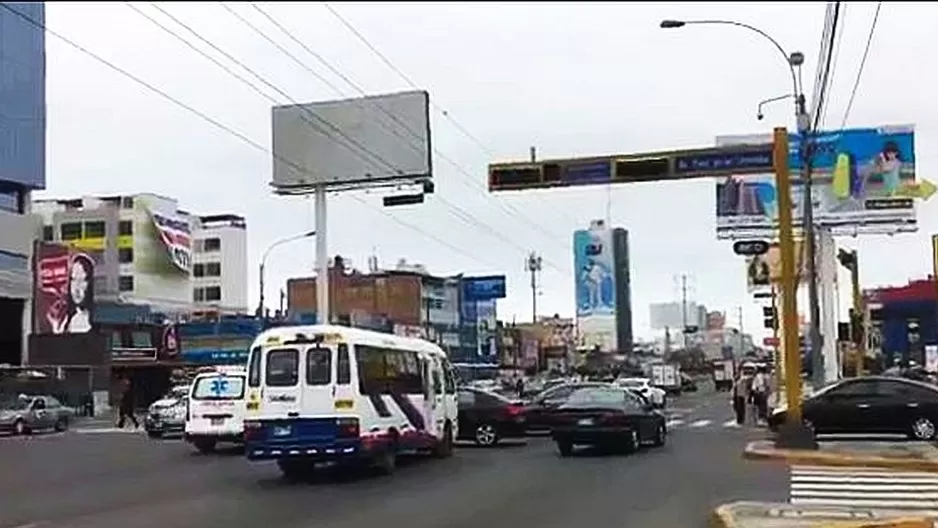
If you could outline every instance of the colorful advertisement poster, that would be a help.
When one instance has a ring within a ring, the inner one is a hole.
[[[150,216],[159,239],[163,245],[172,264],[182,272],[189,273],[192,267],[192,252],[191,229],[188,219],[166,215],[150,210]]]
[[[614,351],[616,347],[616,300],[615,263],[612,234],[612,230],[602,228],[575,231],[573,242],[577,325],[582,345],[591,348],[599,347],[604,351]]]
[[[820,132],[814,140],[814,154],[812,160],[814,218],[817,224],[831,228],[835,234],[853,234],[858,227],[864,230],[899,226],[902,231],[914,231],[916,223],[916,183],[914,141],[914,128],[910,126],[889,126],[877,128],[850,129],[837,132]],[[722,177],[716,185],[717,238],[773,237],[777,230],[778,206],[774,174]],[[789,164],[792,175],[792,195],[796,226],[804,210],[800,137],[792,135]],[[770,136],[718,137],[717,146],[772,142]]]
[[[67,246],[48,243],[38,243],[36,249],[35,290],[34,303],[35,311],[34,334],[57,334],[86,333],[91,331],[94,305],[94,262],[88,255],[71,249]]]
[[[193,244],[190,225],[191,219],[184,213],[177,211],[175,202],[157,196],[139,195],[134,199],[135,219],[132,239],[128,241],[133,249],[133,288],[120,292],[123,297],[158,306],[163,310],[189,309],[193,298],[191,279]]]

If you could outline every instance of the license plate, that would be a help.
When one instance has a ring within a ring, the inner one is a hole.
[[[282,437],[289,436],[291,432],[290,427],[286,426],[279,426],[273,428],[273,436],[278,437]]]
[[[225,419],[221,418],[211,418],[210,420],[210,424],[214,426],[219,426],[223,424]]]
[[[590,426],[594,424],[594,420],[591,418],[583,418],[585,419],[581,419],[578,421],[578,425],[585,426]]]

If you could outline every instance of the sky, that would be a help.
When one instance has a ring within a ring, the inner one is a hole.
[[[709,146],[719,134],[769,133],[774,126],[793,126],[792,105],[786,101],[767,106],[763,121],[755,119],[758,102],[790,91],[789,71],[776,50],[753,34],[732,27],[698,26],[662,31],[660,19],[731,19],[755,25],[774,36],[787,50],[806,54],[805,79],[813,79],[824,17],[824,3],[536,3],[337,3],[332,6],[414,83],[431,94],[436,193],[422,205],[382,209],[380,191],[332,194],[327,209],[329,254],[343,256],[362,269],[373,253],[385,268],[404,258],[437,274],[506,274],[509,296],[498,304],[501,319],[524,321],[531,318],[531,294],[523,263],[530,250],[543,255],[539,314],[574,315],[572,232],[611,212],[612,224],[630,230],[634,324],[638,336],[651,336],[647,304],[680,299],[680,276],[687,276],[690,300],[734,314],[741,305],[747,330],[761,327],[761,309],[746,292],[743,261],[715,233],[714,181],[704,180],[493,194],[486,192],[486,166],[493,161],[524,161],[533,145],[541,158],[627,153]],[[198,214],[237,213],[249,222],[250,303],[257,304],[257,259],[274,240],[313,229],[312,201],[272,195],[270,155],[117,73],[51,35],[47,39],[48,111],[48,188],[40,197],[153,192],[178,198],[181,208]],[[270,146],[271,102],[138,14],[125,3],[48,3],[47,27],[262,146]],[[846,125],[916,124],[917,174],[928,178],[937,159],[938,115],[930,107],[937,74],[919,58],[938,54],[938,38],[930,22],[938,6],[886,2]],[[338,99],[363,95],[272,26],[248,2],[227,5],[303,61],[304,69],[216,2],[157,4],[278,87],[289,99],[268,89],[278,104]],[[413,89],[320,3],[263,3],[263,9],[367,94],[378,94]],[[938,210],[930,203],[919,207],[919,233],[838,240],[845,247],[859,247],[863,285],[901,284],[931,273],[930,234],[938,231]],[[840,127],[867,38],[876,3],[850,2],[846,8],[826,123]],[[284,284],[287,278],[311,275],[314,252],[311,240],[280,246],[267,261],[267,284]],[[201,48],[210,51],[146,2],[134,4]],[[849,282],[842,274],[840,292],[845,307]]]

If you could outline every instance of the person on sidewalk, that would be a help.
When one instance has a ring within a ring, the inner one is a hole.
[[[750,379],[744,374],[740,373],[735,380],[733,387],[733,396],[732,401],[734,410],[736,417],[736,424],[741,425],[745,424],[746,413],[746,409],[749,399],[749,387]]]
[[[126,421],[129,419],[135,429],[138,429],[140,425],[134,413],[134,402],[133,387],[129,378],[122,380],[122,390],[119,407],[119,417],[117,425],[118,429],[123,429]]]
[[[752,398],[755,409],[755,421],[757,425],[763,422],[767,421],[768,409],[768,395],[769,391],[768,376],[764,367],[759,367],[756,372],[752,380]]]

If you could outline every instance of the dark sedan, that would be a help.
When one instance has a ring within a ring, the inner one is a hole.
[[[566,402],[551,412],[552,424],[551,435],[557,446],[561,456],[571,456],[576,445],[586,445],[632,452],[638,451],[643,445],[662,446],[666,443],[667,433],[665,417],[640,397],[626,390],[610,387],[582,388],[573,393]]]
[[[820,390],[803,401],[803,419],[817,434],[904,434],[915,440],[934,440],[938,432],[938,387],[928,383],[902,378],[882,376],[864,377],[846,379]],[[786,420],[787,410],[783,407],[775,410],[769,421],[770,428],[775,430]]]
[[[458,395],[458,422],[459,440],[471,440],[480,446],[488,447],[493,446],[503,439],[524,437],[526,432],[525,410],[521,402],[515,402],[501,395],[480,389],[468,388],[460,388]]]
[[[575,392],[581,389],[590,388],[610,387],[609,383],[595,382],[577,382],[558,385],[545,390],[538,394],[529,402],[525,406],[526,425],[529,432],[545,432],[550,430],[550,413],[564,403]]]

